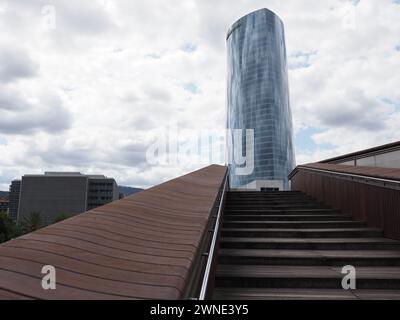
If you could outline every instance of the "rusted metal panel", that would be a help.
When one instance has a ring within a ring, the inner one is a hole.
[[[313,171],[307,170],[303,167],[324,170],[335,172],[349,173],[394,180],[400,180],[400,170],[363,167],[354,167],[348,168],[347,166],[328,164],[322,164],[318,163],[297,167],[291,177],[292,189],[302,191],[317,199],[343,211],[344,213],[351,214],[355,219],[365,221],[369,227],[383,228],[385,237],[400,240],[400,191],[343,179],[338,176],[331,175],[329,176]]]
[[[201,241],[222,185],[227,168],[222,166],[213,165],[164,183],[126,198],[92,210],[64,221],[23,236],[0,245],[0,299],[32,298],[39,299],[178,299],[182,297]],[[53,265],[56,269],[57,290],[43,290],[41,284],[42,276],[41,269],[44,265]]]

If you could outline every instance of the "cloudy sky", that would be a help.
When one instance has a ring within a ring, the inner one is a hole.
[[[44,171],[79,171],[87,173],[101,173],[115,177],[120,184],[143,187],[151,186],[202,166],[194,161],[179,165],[155,165],[146,161],[146,151],[160,131],[173,120],[180,130],[223,129],[225,124],[226,68],[225,34],[230,25],[240,17],[254,10],[266,7],[277,13],[285,23],[289,64],[289,78],[294,126],[297,163],[310,162],[368,147],[400,140],[400,0],[302,0],[98,0],[85,1],[69,0],[0,0],[0,190],[7,190],[10,180],[27,173],[40,173]]]

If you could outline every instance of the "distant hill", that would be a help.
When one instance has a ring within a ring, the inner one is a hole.
[[[140,188],[135,188],[123,186],[118,186],[119,190],[119,194],[120,193],[124,194],[125,197],[139,192],[144,190]]]
[[[8,197],[9,193],[10,192],[4,191],[0,191],[0,197]]]

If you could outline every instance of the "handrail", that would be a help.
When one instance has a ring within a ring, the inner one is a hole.
[[[226,189],[229,175],[229,171],[226,173],[224,185],[219,205],[215,226],[212,240],[210,248],[208,255],[207,263],[203,278],[202,285],[199,297],[199,300],[205,300],[207,292],[210,275],[211,270],[214,257],[214,253],[216,246],[219,229],[220,223],[223,204],[226,192]]]
[[[370,176],[367,176],[360,174],[345,173],[341,172],[313,168],[302,166],[300,166],[294,170],[295,171],[290,174],[290,178],[292,178],[300,169],[311,171],[318,172],[330,175],[336,175],[344,177],[350,180],[361,179],[366,181],[357,181],[365,184],[376,185],[382,185],[383,183],[383,187],[386,187],[392,189],[396,189],[396,190],[400,189],[400,181],[396,180],[387,179],[374,177]],[[377,183],[371,183],[371,181],[375,182]],[[392,185],[387,185],[390,184]]]

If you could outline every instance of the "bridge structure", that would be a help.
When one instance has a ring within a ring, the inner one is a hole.
[[[0,245],[0,299],[400,299],[400,169],[342,165],[335,163],[315,163],[297,167],[290,175],[292,191],[234,191],[229,189],[227,166],[212,165],[133,195],[17,238]],[[53,266],[56,271],[56,290],[45,290],[42,286],[43,266]],[[356,289],[343,289],[343,266],[353,266],[356,272]]]

